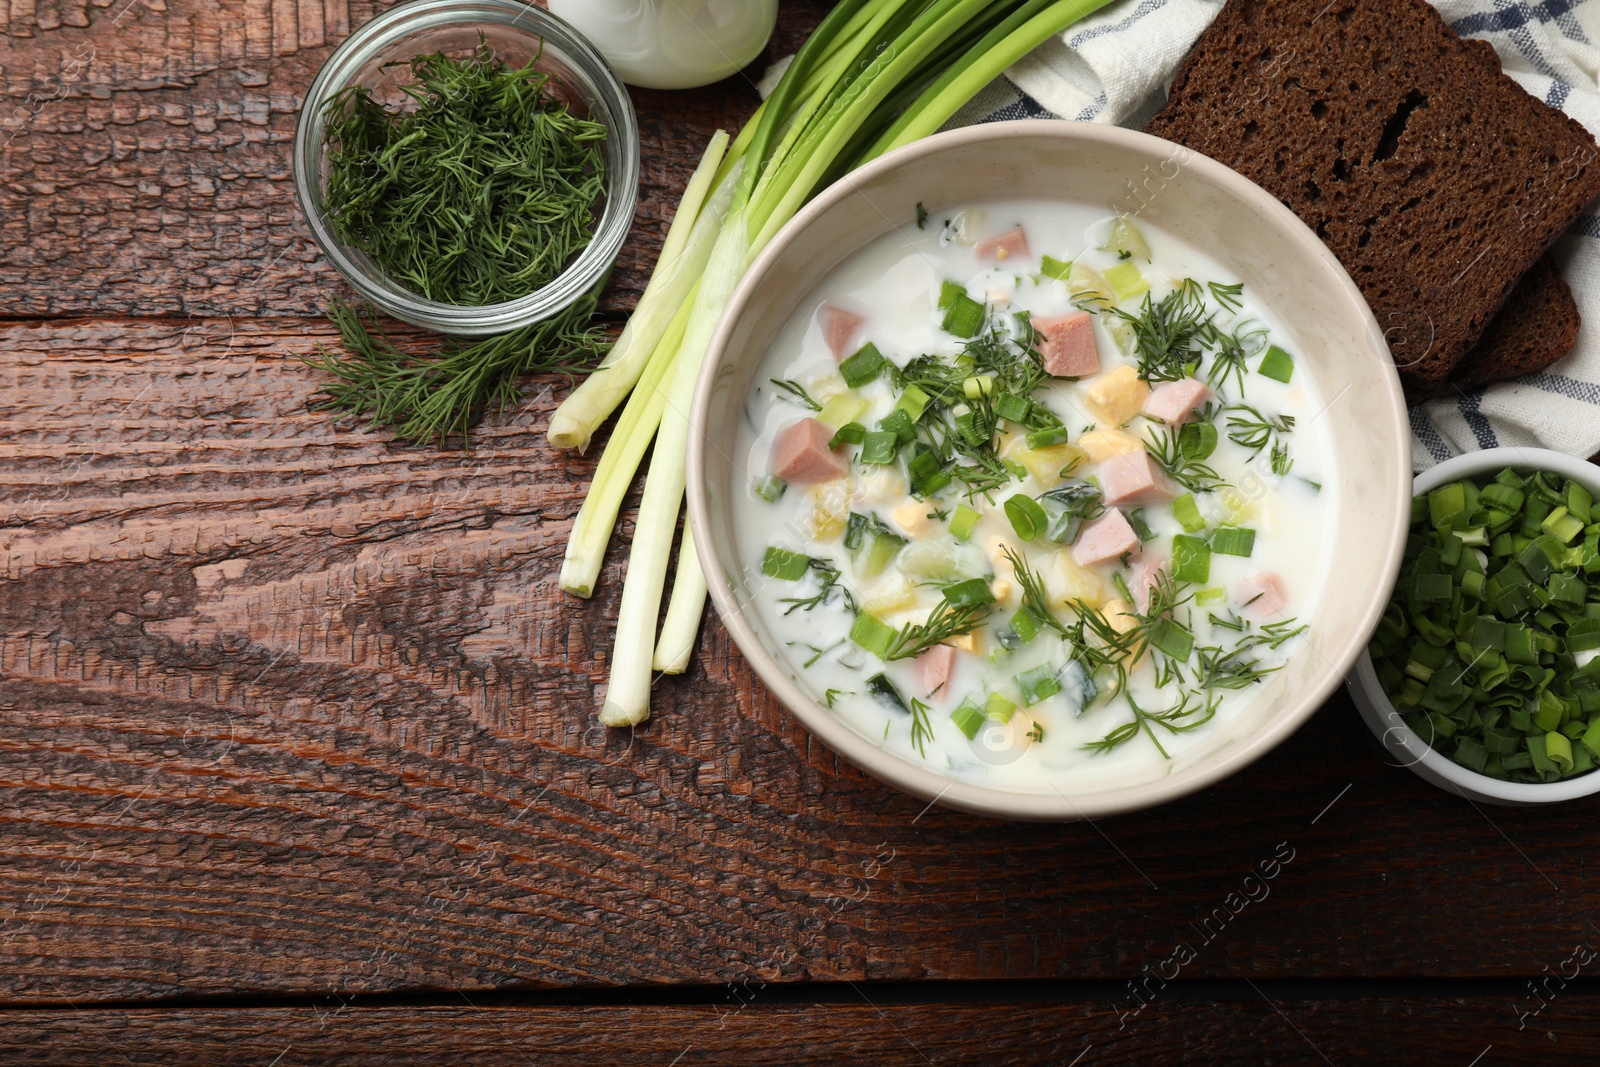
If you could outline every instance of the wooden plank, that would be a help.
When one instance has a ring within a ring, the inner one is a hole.
[[[594,461],[547,450],[541,426],[564,386],[538,380],[530,403],[483,434],[472,453],[398,447],[306,410],[318,376],[293,358],[329,336],[318,321],[235,318],[0,324],[0,676],[0,996],[35,1001],[233,991],[308,992],[743,981],[1160,976],[1518,975],[1554,967],[1582,937],[1596,900],[1593,800],[1544,811],[1477,809],[1378,763],[1343,696],[1279,751],[1230,781],[1169,807],[1092,826],[1012,826],[930,809],[841,764],[780,710],[712,619],[690,673],[657,683],[654,720],[631,735],[595,725],[622,564],[615,549],[592,602],[565,597],[554,585],[566,535]]]
[[[38,36],[0,38],[5,112],[24,105],[32,113],[14,147],[0,160],[0,312],[6,315],[121,314],[148,315],[317,314],[343,285],[314,246],[294,199],[289,153],[302,96],[328,52],[316,42],[335,41],[372,13],[365,4],[352,12],[342,0],[249,0],[230,8],[192,0],[174,0],[159,11],[138,3],[129,14]],[[634,228],[613,274],[605,305],[612,311],[631,308],[648,274],[682,188],[715,129],[737,130],[758,103],[750,78],[740,75],[711,88],[675,93],[634,91],[645,166]],[[827,5],[819,0],[783,4],[779,32],[752,72],[796,47]],[[64,56],[88,55],[94,58],[65,95],[35,109],[28,95],[59,78]],[[12,0],[11,32],[31,32],[32,4]]]
[[[1177,1001],[1155,1005],[1133,1021],[1105,1004],[887,1004],[764,1005],[757,990],[748,1001],[730,992],[725,1004],[699,1006],[486,1008],[452,1007],[360,1008],[335,1002],[319,1008],[235,1010],[102,1010],[0,1013],[0,1052],[16,1067],[94,1063],[160,1067],[259,1065],[323,1067],[467,1063],[559,1063],[571,1067],[623,1063],[693,1065],[727,1063],[880,1067],[1040,1064],[1114,1067],[1118,1065],[1247,1063],[1314,1064],[1382,1061],[1488,1067],[1504,1063],[1591,1062],[1600,1054],[1600,1004],[1585,996],[1559,998],[1521,1030],[1515,998],[1270,1001],[1261,998],[1213,1003]]]

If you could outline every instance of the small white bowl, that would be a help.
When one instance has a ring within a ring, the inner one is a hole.
[[[1381,688],[1368,651],[1363,650],[1345,681],[1364,722],[1391,756],[1427,782],[1472,801],[1505,806],[1529,806],[1566,801],[1600,792],[1600,770],[1551,783],[1508,782],[1472,771],[1433,748],[1406,725]],[[1600,468],[1580,459],[1546,449],[1506,446],[1468,453],[1449,459],[1417,476],[1412,495],[1422,495],[1440,485],[1466,477],[1497,473],[1506,468],[1549,471],[1577,481],[1600,499]]]

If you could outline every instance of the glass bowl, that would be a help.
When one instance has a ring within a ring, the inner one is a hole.
[[[570,26],[541,9],[517,0],[417,0],[397,6],[360,27],[329,56],[308,90],[301,111],[294,146],[295,193],[317,243],[330,262],[367,301],[394,318],[449,334],[474,337],[499,333],[547,319],[603,285],[632,223],[639,182],[639,142],[636,118],[627,93],[598,52]],[[479,35],[510,66],[521,66],[539,54],[538,68],[551,74],[550,89],[577,114],[602,123],[610,130],[605,142],[605,191],[592,241],[554,280],[520,299],[482,306],[455,305],[430,300],[390,280],[364,252],[342,241],[326,215],[325,104],[333,95],[356,83],[370,88],[379,102],[394,106],[406,100],[397,87],[411,78],[405,62],[414,56],[438,52],[462,57],[478,47]]]

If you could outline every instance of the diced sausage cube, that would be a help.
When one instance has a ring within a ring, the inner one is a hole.
[[[807,417],[782,430],[774,442],[772,453],[773,472],[785,481],[802,484],[819,483],[842,477],[849,471],[849,460],[842,450],[833,450],[828,447],[834,431],[816,419]]]
[[[1106,503],[1112,505],[1149,503],[1172,499],[1176,493],[1171,483],[1146,451],[1140,450],[1111,456],[1101,465],[1099,474]]]
[[[1100,361],[1094,331],[1092,315],[1084,310],[1064,315],[1032,319],[1032,324],[1044,337],[1039,349],[1045,371],[1053,376],[1080,378],[1099,373]]]
[[[1144,403],[1142,413],[1147,417],[1159,420],[1170,425],[1180,425],[1188,420],[1193,412],[1212,398],[1212,391],[1203,383],[1191,377],[1186,377],[1177,381],[1163,383],[1154,389]]]
[[[856,350],[851,345],[860,328],[867,321],[863,316],[834,305],[825,305],[821,312],[821,323],[825,340],[836,362],[842,360]]]
[[[1078,564],[1086,566],[1118,558],[1125,554],[1136,551],[1141,547],[1140,539],[1120,510],[1112,508],[1104,515],[1085,526],[1071,550],[1072,557]]]
[[[957,649],[941,644],[931,647],[915,659],[919,683],[924,694],[931,696],[944,690],[949,681]]]
[[[1257,619],[1268,619],[1281,613],[1288,603],[1288,596],[1280,578],[1275,572],[1258,572],[1247,577],[1236,590],[1236,596],[1243,604],[1244,612]]]
[[[976,247],[976,252],[979,259],[989,261],[1004,261],[1020,258],[1025,258],[1030,254],[1025,233],[1020,226],[1009,231],[979,243]]]

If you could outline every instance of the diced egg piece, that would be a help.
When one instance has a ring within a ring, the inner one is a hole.
[[[1134,609],[1125,601],[1117,597],[1104,604],[1101,611],[1109,626],[1118,633],[1124,635],[1135,629],[1140,623],[1134,613]],[[1132,649],[1132,657],[1136,662],[1143,653],[1143,643],[1141,642]]]
[[[1006,554],[1008,549],[1014,556],[1017,550],[1006,537],[997,534],[988,536],[985,542],[984,549],[994,569],[997,574],[1014,574],[1014,569]]]
[[[1140,412],[1150,392],[1149,385],[1139,378],[1134,366],[1122,365],[1107,372],[1086,386],[1083,392],[1083,402],[1100,425],[1111,427],[1121,426]]]
[[[863,473],[860,477],[856,498],[860,502],[883,505],[908,496],[906,479],[897,469],[889,467],[880,467]]]
[[[842,535],[847,521],[851,494],[837,482],[813,486],[806,491],[806,506],[803,514],[807,537],[820,542],[833,541]]]
[[[1063,604],[1075,601],[1091,607],[1098,607],[1107,602],[1111,592],[1107,582],[1096,573],[1080,565],[1066,552],[1057,552],[1054,566],[1045,571],[1043,577],[1048,595],[1053,603]]]
[[[977,655],[981,655],[981,630],[975,630],[965,634],[952,636],[945,639],[942,643],[957,649]]]
[[[842,378],[836,373],[828,373],[812,379],[807,385],[807,389],[811,396],[819,403],[825,404],[834,397],[846,391],[848,387]]]
[[[1072,461],[1078,457],[1078,451],[1071,443],[1036,449],[1028,447],[1024,436],[1019,435],[1012,438],[1002,450],[1001,457],[1021,463],[1041,486],[1048,488],[1057,484],[1062,480],[1061,471],[1072,465]]]
[[[891,517],[894,523],[905,535],[914,539],[926,539],[939,532],[939,527],[930,514],[934,507],[931,503],[908,498],[891,511]]]
[[[1145,446],[1139,438],[1123,430],[1112,428],[1110,429],[1096,429],[1084,434],[1078,439],[1077,444],[1087,456],[1090,462],[1101,463],[1117,455],[1143,450]]]
[[[912,610],[917,604],[917,590],[906,577],[898,572],[891,572],[879,580],[864,597],[862,604],[864,610],[880,619],[895,612]]]
[[[1014,587],[1011,582],[1003,578],[997,578],[990,583],[990,589],[997,602],[1010,607],[1012,602]]]

